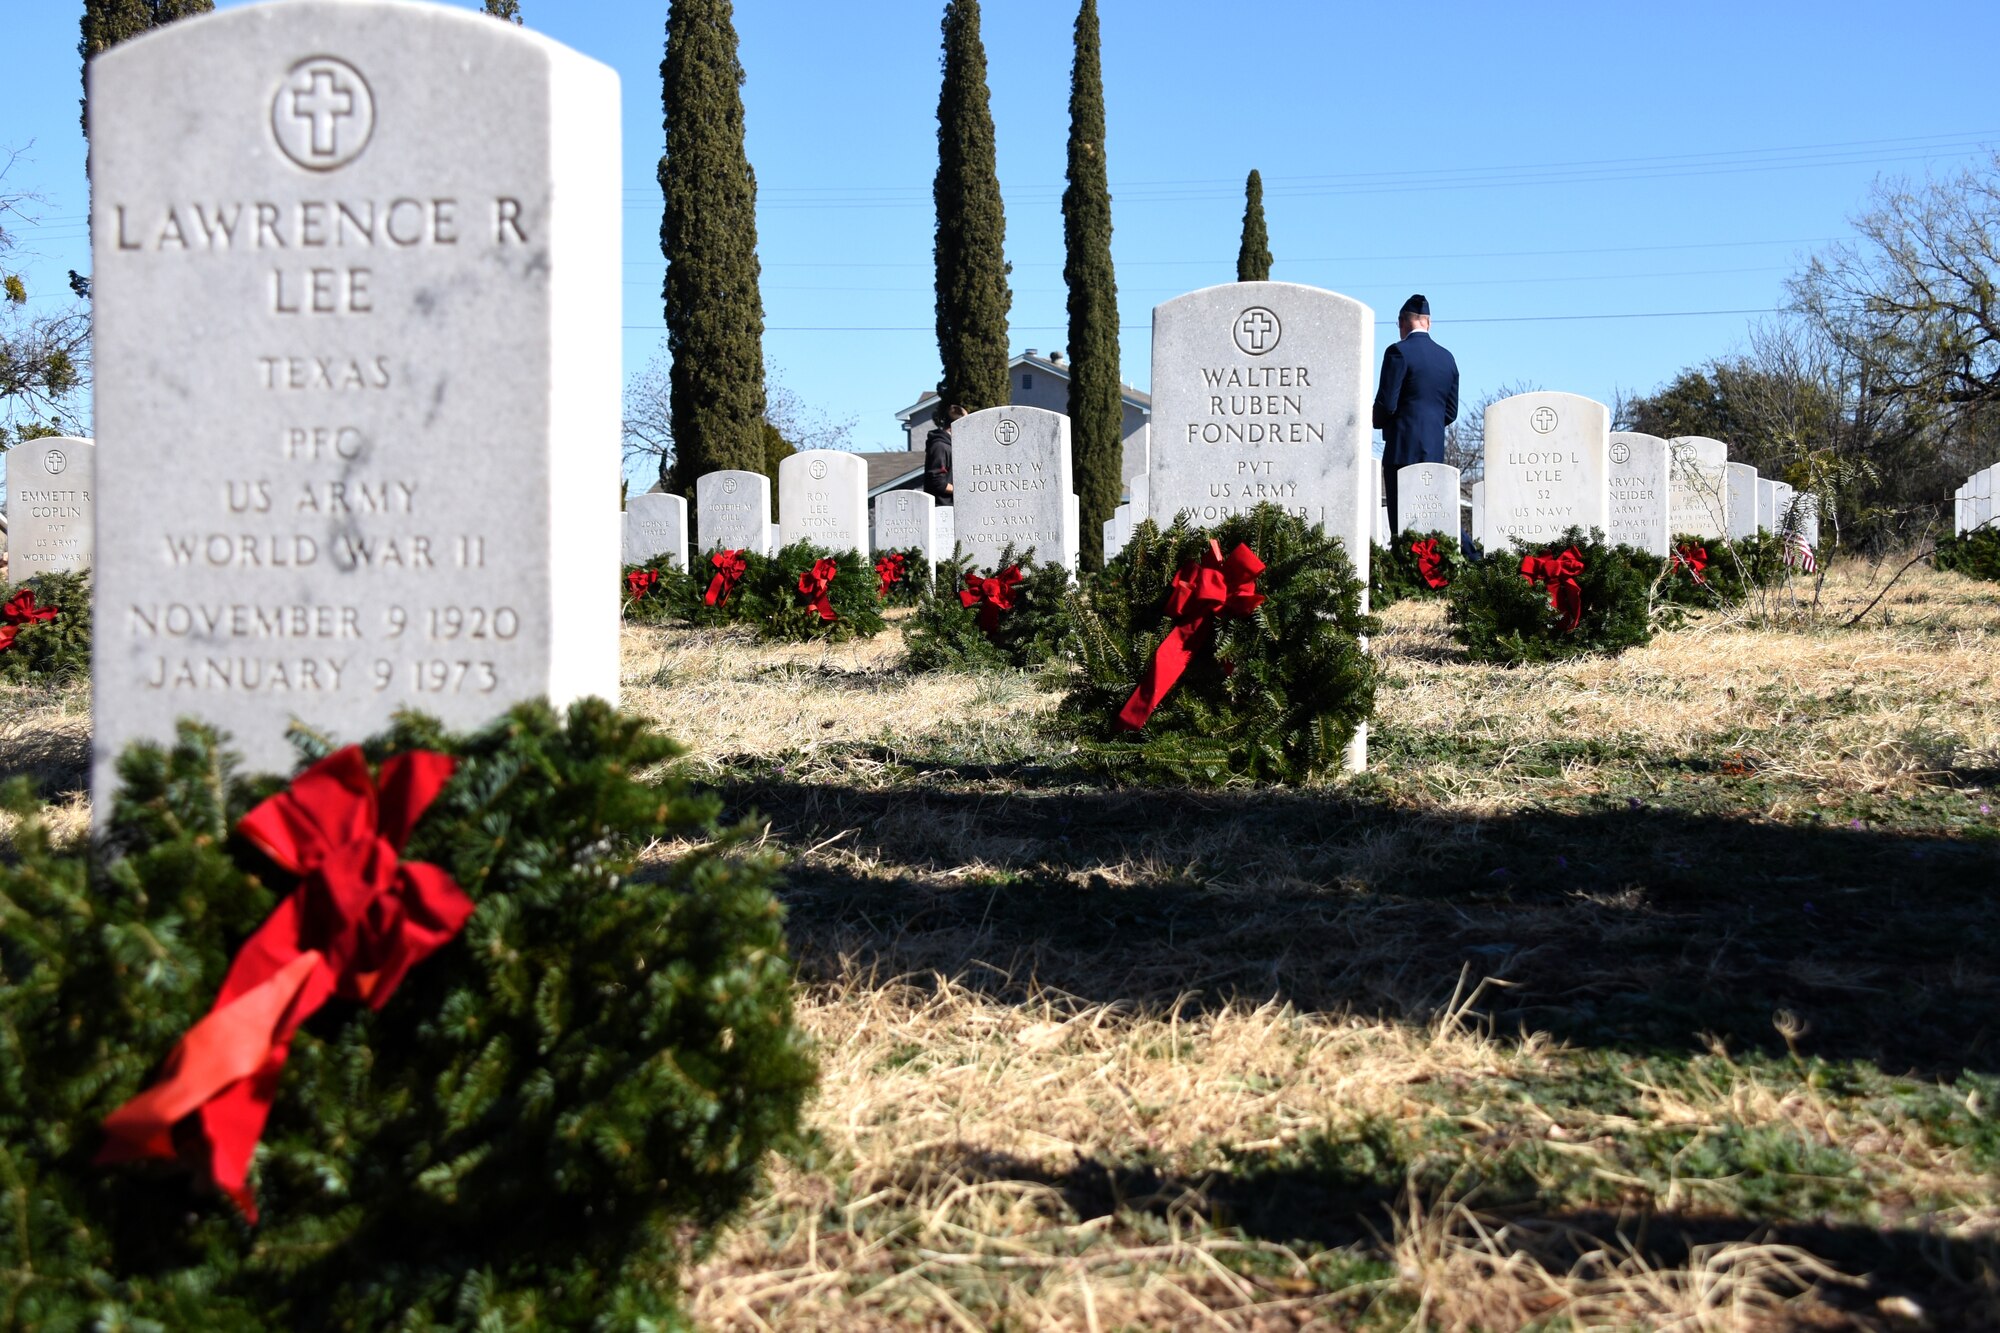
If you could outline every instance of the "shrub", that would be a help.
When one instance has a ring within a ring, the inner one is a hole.
[[[661,553],[642,565],[625,566],[621,575],[621,607],[625,619],[633,623],[660,623],[673,619],[686,619],[693,578],[673,563],[670,556]]]
[[[53,684],[89,678],[91,658],[91,593],[88,573],[51,573],[37,575],[0,593],[0,681],[17,684]]]
[[[1268,503],[1208,530],[1191,527],[1183,517],[1163,531],[1150,521],[1139,524],[1126,548],[1073,599],[1081,677],[1061,703],[1055,725],[1077,740],[1085,759],[1118,776],[1211,782],[1231,778],[1297,783],[1323,774],[1339,762],[1347,743],[1372,713],[1377,673],[1360,640],[1377,625],[1361,611],[1362,586],[1339,540]],[[1177,576],[1198,568],[1203,556],[1228,558],[1244,544],[1264,563],[1254,582],[1264,601],[1246,614],[1221,614],[1195,639],[1188,667],[1140,729],[1130,730],[1118,718],[1175,623],[1167,608]]]
[[[1511,551],[1497,552],[1468,570],[1450,587],[1447,616],[1452,632],[1474,661],[1517,664],[1599,653],[1614,654],[1650,640],[1652,633],[1648,588],[1658,561],[1630,548],[1606,546],[1600,533],[1573,529],[1552,544],[1515,544]],[[1523,574],[1524,561],[1536,561],[1547,577],[1533,580]],[[1558,571],[1538,562],[1561,562],[1567,567]]]
[[[1020,557],[1010,545],[992,570],[975,569],[962,552],[939,564],[935,590],[919,603],[917,613],[905,623],[906,667],[916,671],[1008,668],[1037,669],[1065,662],[1069,653],[1071,577],[1065,564],[1036,562],[1032,550]]]
[[[1956,572],[1968,577],[2000,582],[2000,528],[1986,526],[1966,533],[1938,540],[1933,558],[1934,568]]]
[[[50,845],[23,783],[8,789],[17,860],[0,871],[0,1196],[9,1219],[0,1248],[9,1286],[0,1325],[11,1328],[612,1328],[671,1326],[682,1243],[742,1204],[770,1150],[793,1144],[813,1069],[793,1013],[773,861],[743,828],[718,830],[719,802],[671,777],[657,785],[639,780],[678,748],[600,702],[582,701],[562,716],[529,704],[477,735],[453,736],[414,716],[363,746],[372,761],[420,747],[456,756],[457,772],[418,822],[403,858],[443,867],[477,904],[462,932],[413,969],[379,1012],[336,997],[295,1038],[258,1155],[254,1182],[263,1218],[253,1233],[182,1167],[95,1166],[102,1118],[145,1086],[162,1057],[211,1004],[230,958],[294,881],[230,832],[278,779],[241,779],[212,731],[184,724],[172,749],[137,745],[124,756],[101,863]],[[639,864],[638,851],[661,837],[698,843],[675,860]]]

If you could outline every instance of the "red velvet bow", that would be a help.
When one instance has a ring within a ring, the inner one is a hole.
[[[1521,565],[1521,575],[1529,581],[1542,583],[1549,591],[1551,607],[1559,613],[1562,630],[1567,633],[1574,630],[1580,622],[1582,611],[1582,589],[1576,577],[1585,571],[1585,565],[1579,553],[1572,546],[1559,555],[1525,556]]]
[[[163,1064],[160,1079],[107,1117],[99,1163],[187,1155],[253,1224],[258,1214],[247,1180],[251,1159],[279,1086],[291,1039],[299,1027],[334,995],[382,1008],[409,970],[454,937],[474,911],[474,903],[439,866],[398,860],[414,825],[451,776],[456,762],[447,755],[417,750],[385,761],[377,785],[359,748],[347,747],[319,762],[244,817],[237,830],[300,881],[237,953],[209,1012],[184,1035]]]
[[[806,600],[808,609],[816,612],[824,622],[831,622],[839,618],[829,599],[830,587],[837,573],[837,563],[828,557],[816,561],[811,570],[802,573],[798,582],[798,590],[801,597]]]
[[[1175,623],[1163,639],[1117,719],[1122,729],[1141,729],[1183,674],[1198,646],[1211,640],[1219,615],[1251,615],[1266,600],[1255,588],[1255,578],[1265,570],[1265,563],[1245,544],[1239,544],[1225,559],[1217,541],[1210,540],[1208,552],[1184,564],[1175,575],[1165,609]]]
[[[879,580],[878,598],[886,598],[891,587],[905,579],[905,556],[900,552],[892,552],[878,559],[875,563],[874,568]]]
[[[1436,589],[1446,587],[1449,581],[1442,573],[1444,559],[1435,536],[1411,543],[1411,551],[1417,557],[1419,573],[1429,588]]]
[[[1685,543],[1678,547],[1672,560],[1675,565],[1685,567],[1696,584],[1706,585],[1705,570],[1708,560],[1708,555],[1704,547],[1691,543]]]
[[[629,595],[633,601],[642,600],[660,578],[656,570],[638,569],[627,573],[626,580]]]
[[[0,652],[10,648],[21,629],[31,624],[53,620],[58,616],[60,608],[52,606],[37,607],[34,590],[24,588],[0,607]]]
[[[710,558],[711,565],[717,570],[705,594],[705,603],[712,607],[725,605],[730,595],[747,572],[747,562],[743,549],[717,551]]]
[[[967,586],[958,593],[963,608],[979,607],[978,627],[990,637],[997,632],[1000,613],[1014,608],[1013,591],[1023,578],[1018,565],[1011,565],[991,576],[981,576],[975,572],[968,572],[965,577]]]

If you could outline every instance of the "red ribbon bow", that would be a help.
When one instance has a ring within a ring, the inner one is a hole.
[[[0,651],[8,650],[23,627],[52,620],[58,616],[60,608],[53,606],[37,607],[34,590],[24,588],[0,607]]]
[[[1684,543],[1675,550],[1672,564],[1686,568],[1695,583],[1706,586],[1705,571],[1708,560],[1708,555],[1704,547],[1693,543]]]
[[[967,587],[958,593],[963,607],[979,606],[978,627],[990,637],[997,632],[1000,612],[1014,609],[1013,590],[1023,579],[1018,565],[1011,565],[994,575],[983,577],[973,571],[965,575]]]
[[[799,595],[806,600],[808,609],[816,612],[824,622],[831,622],[839,618],[829,599],[830,587],[837,573],[837,563],[829,558],[816,560],[812,569],[801,574],[798,584]]]
[[[1521,574],[1527,581],[1541,583],[1549,590],[1550,604],[1559,614],[1563,631],[1567,633],[1574,630],[1580,622],[1582,611],[1582,590],[1576,576],[1585,571],[1585,565],[1579,553],[1572,546],[1559,555],[1525,556],[1521,564]]]
[[[876,560],[874,567],[879,579],[878,598],[886,598],[891,587],[905,579],[905,556],[899,552],[892,552]]]
[[[627,589],[631,599],[635,601],[642,600],[660,578],[656,570],[639,569],[628,572],[626,576]]]
[[[1411,543],[1411,551],[1417,557],[1419,574],[1431,590],[1446,587],[1449,581],[1442,573],[1444,559],[1435,536]]]
[[[1175,623],[1156,650],[1130,698],[1117,716],[1122,729],[1140,730],[1175,685],[1194,656],[1197,647],[1212,638],[1217,619],[1223,615],[1250,615],[1266,600],[1255,588],[1255,579],[1267,566],[1246,544],[1239,544],[1225,559],[1216,540],[1210,540],[1208,553],[1185,563],[1175,575],[1165,609]]]
[[[246,813],[237,830],[300,882],[237,953],[209,1012],[187,1032],[166,1059],[160,1080],[107,1116],[99,1163],[178,1156],[177,1140],[253,1224],[258,1212],[247,1181],[250,1162],[279,1086],[291,1039],[299,1027],[334,995],[382,1008],[410,969],[454,937],[474,911],[474,903],[441,867],[398,859],[414,825],[453,773],[455,762],[450,756],[419,750],[387,760],[375,782],[358,747],[346,747],[307,769],[289,787]]]
[[[705,604],[712,607],[724,605],[747,571],[747,562],[743,549],[721,550],[710,556],[711,566],[717,570],[705,594]]]

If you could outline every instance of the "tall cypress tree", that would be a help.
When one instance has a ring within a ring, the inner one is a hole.
[[[696,477],[717,469],[763,470],[765,456],[763,322],[756,243],[755,178],[746,156],[741,86],[744,81],[730,0],[673,0],[667,22],[665,59],[662,64],[665,146],[657,174],[665,199],[660,243],[667,262],[663,293],[670,357],[670,414],[675,456],[670,467],[663,462],[662,483],[669,491],[691,495]]]
[[[1080,501],[1082,562],[1086,569],[1102,568],[1102,526],[1118,505],[1122,490],[1122,398],[1116,283],[1111,250],[1112,222],[1106,158],[1106,125],[1100,59],[1100,32],[1095,0],[1083,0],[1075,25],[1066,189],[1063,198],[1070,374],[1067,409],[1071,424],[1076,492]]]
[[[1259,172],[1252,168],[1246,180],[1246,204],[1237,267],[1237,281],[1268,281],[1273,258],[1270,252],[1263,205],[1263,189]]]
[[[942,23],[942,82],[938,113],[939,160],[934,186],[937,221],[934,254],[936,273],[936,329],[942,368],[939,391],[943,401],[976,410],[1008,403],[1008,313],[1011,303],[1004,249],[1005,220],[997,174],[994,128],[990,108],[978,0],[947,0]]]
[[[86,97],[88,89],[88,64],[99,54],[120,42],[182,17],[213,11],[213,0],[84,0],[78,51],[84,62],[84,82]],[[87,107],[87,103],[82,118],[86,139],[88,134]]]

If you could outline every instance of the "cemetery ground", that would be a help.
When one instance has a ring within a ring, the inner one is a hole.
[[[1052,681],[1027,675],[904,674],[898,633],[830,648],[759,645],[741,631],[626,630],[625,699],[686,743],[686,763],[794,857],[786,892],[803,1012],[824,1068],[807,1155],[775,1166],[768,1189],[688,1276],[695,1317],[716,1328],[1383,1328],[1979,1329],[2000,1327],[2000,615],[1994,586],[1916,568],[1850,629],[1902,561],[1837,563],[1810,624],[1782,596],[1765,610],[1716,615],[1619,658],[1513,670],[1464,664],[1434,603],[1389,609],[1370,774],[1309,789],[1108,789],[1080,780],[1034,724],[1057,697]],[[87,689],[0,692],[0,775],[34,775],[69,831],[87,822]]]

